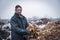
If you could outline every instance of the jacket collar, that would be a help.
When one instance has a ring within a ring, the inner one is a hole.
[[[22,14],[20,15],[16,13],[15,12],[15,16],[20,18],[24,18],[24,16]]]

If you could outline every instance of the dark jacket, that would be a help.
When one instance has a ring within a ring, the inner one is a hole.
[[[14,13],[16,14],[11,18],[11,23],[10,21],[11,25],[11,40],[24,40],[26,39],[22,36],[29,34],[29,31],[25,29],[29,26],[28,25],[26,18],[22,15],[22,16],[21,18],[18,14]]]

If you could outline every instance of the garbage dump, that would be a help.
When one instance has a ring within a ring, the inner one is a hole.
[[[44,28],[40,28],[38,25],[34,24],[33,24],[28,27],[27,26],[27,30],[31,31],[32,33],[33,34],[29,35],[24,36],[29,40],[60,40],[60,22],[58,21],[54,22],[51,22],[47,23],[45,27]]]

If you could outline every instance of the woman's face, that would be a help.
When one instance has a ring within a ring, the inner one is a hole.
[[[17,14],[21,14],[22,10],[23,9],[19,7],[18,8],[17,7],[15,11]]]

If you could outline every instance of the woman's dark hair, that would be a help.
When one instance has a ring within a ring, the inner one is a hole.
[[[16,5],[15,8],[16,10],[18,7],[23,8],[19,5]]]

